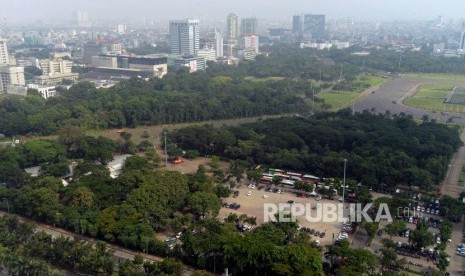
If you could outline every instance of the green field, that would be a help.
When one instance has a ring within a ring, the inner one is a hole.
[[[321,94],[316,96],[316,97],[325,101],[325,103],[330,105],[331,106],[331,110],[336,110],[348,104],[355,99],[360,96],[360,93],[356,92],[326,92]]]
[[[459,79],[465,80],[465,75],[451,74],[444,74],[426,73],[407,73],[409,74],[404,74],[409,77],[422,78],[428,79],[455,80],[461,80]]]
[[[428,84],[426,85],[421,85],[416,93],[412,97],[405,99],[403,103],[408,106],[429,110],[436,111],[446,111],[460,113],[465,113],[465,105],[457,104],[447,104],[443,102],[453,87],[453,85],[449,84]]]
[[[358,77],[353,83],[354,87],[356,88],[355,91],[337,91],[331,90],[317,95],[316,97],[319,99],[324,100],[325,104],[331,105],[330,110],[336,110],[348,106],[352,102],[363,96],[362,92],[370,92],[370,90],[385,83],[387,79],[379,77],[373,76],[364,76],[362,77]],[[365,87],[361,89],[360,87]]]

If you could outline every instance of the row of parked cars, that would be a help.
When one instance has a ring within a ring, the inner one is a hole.
[[[299,230],[303,232],[307,233],[316,237],[323,238],[325,237],[326,233],[322,231],[321,232],[307,227],[300,227]]]
[[[224,208],[228,208],[232,209],[237,210],[240,208],[240,204],[234,203],[234,202],[230,204],[226,203],[223,203],[222,207]]]
[[[342,226],[341,232],[339,234],[336,240],[336,243],[341,242],[344,240],[348,238],[349,233],[353,232],[352,231],[352,227],[351,223],[347,222],[348,223],[344,223]]]

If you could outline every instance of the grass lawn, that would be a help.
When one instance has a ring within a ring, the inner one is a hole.
[[[368,83],[370,86],[371,87],[380,85],[384,84],[387,80],[386,78],[383,78],[375,76],[370,76],[368,77],[363,77],[357,78],[361,81]]]
[[[331,110],[336,110],[346,105],[356,98],[361,94],[357,92],[326,92],[316,96],[317,98],[322,99],[326,102],[324,103],[331,105]]]
[[[433,79],[454,80],[465,79],[465,77],[464,75],[452,74],[445,74],[425,73],[409,73],[404,75],[407,75],[405,76],[412,77],[420,78]]]
[[[331,106],[330,110],[337,110],[344,107],[348,106],[351,102],[364,95],[361,93],[365,91],[370,91],[374,87],[379,86],[385,83],[387,79],[379,77],[373,76],[363,76],[358,78],[352,83],[357,89],[351,92],[345,91],[329,91],[316,95],[317,98],[325,101],[325,103]],[[370,87],[359,89],[366,86],[362,84],[368,84]]]
[[[436,111],[445,111],[461,113],[465,113],[465,105],[455,104],[445,104],[444,101],[447,96],[454,85],[448,84],[429,84],[420,86],[418,91],[412,97],[405,99],[403,103],[408,106],[429,110]]]

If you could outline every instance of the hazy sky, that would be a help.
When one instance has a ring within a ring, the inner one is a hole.
[[[50,20],[50,21],[72,19],[73,12],[80,9],[88,11],[91,20],[108,19],[128,19],[145,17],[151,19],[201,18],[224,19],[228,13],[235,13],[241,17],[253,16],[264,19],[286,19],[294,14],[305,13],[326,14],[328,18],[345,18],[350,17],[355,20],[372,19],[388,20],[395,19],[432,19],[441,14],[445,18],[465,18],[465,0],[0,0],[0,25],[5,22],[16,23],[21,21],[34,22],[39,19]]]

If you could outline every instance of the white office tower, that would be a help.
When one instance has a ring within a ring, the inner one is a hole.
[[[224,56],[223,51],[223,37],[221,33],[216,30],[215,31],[215,42],[214,42],[216,54],[216,58],[220,58]]]
[[[4,66],[9,64],[9,57],[7,49],[7,40],[5,39],[0,39],[0,66]]]
[[[195,56],[198,52],[200,47],[199,32],[199,20],[193,20],[187,19],[185,20],[174,20],[170,21],[170,38],[171,54],[175,55],[186,56]]]

